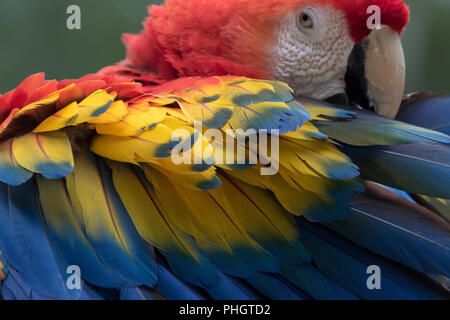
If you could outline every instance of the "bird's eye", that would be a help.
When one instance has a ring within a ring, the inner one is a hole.
[[[298,18],[298,23],[299,27],[309,29],[313,28],[313,21],[311,15],[306,12],[301,12]]]

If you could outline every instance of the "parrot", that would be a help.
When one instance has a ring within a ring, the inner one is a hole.
[[[371,299],[444,300],[450,298],[450,132],[442,121],[445,108],[428,116],[430,96],[403,99],[405,80],[405,60],[400,38],[409,21],[409,7],[401,0],[167,0],[163,5],[150,5],[140,34],[123,34],[127,54],[124,60],[77,79],[47,80],[44,73],[31,74],[14,89],[0,96],[0,294],[4,300],[51,299],[82,300],[261,300],[352,300]],[[373,7],[378,10],[380,23],[371,28],[368,23]],[[420,106],[409,107],[416,100]]]

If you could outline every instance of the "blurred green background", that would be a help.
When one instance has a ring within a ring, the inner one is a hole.
[[[95,72],[103,66],[120,61],[124,56],[125,51],[119,37],[123,32],[133,33],[140,32],[141,22],[147,15],[146,6],[152,3],[158,3],[163,0],[47,0],[0,0],[0,92],[5,92],[15,87],[23,78],[32,73],[44,71],[48,78],[62,79],[67,78],[77,78],[87,73]],[[444,93],[450,93],[450,0],[406,0],[412,11],[411,23],[403,37],[407,67],[407,91],[428,90]],[[82,30],[67,30],[66,25],[66,8],[73,3],[81,7]]]

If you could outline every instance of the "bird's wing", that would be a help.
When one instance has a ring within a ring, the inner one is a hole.
[[[449,265],[449,252],[445,242],[426,247],[433,253],[419,251],[434,237],[448,237],[448,231],[431,224],[427,238],[409,231],[409,216],[398,222],[405,232],[386,231],[400,251],[414,250],[413,261],[441,255],[428,263],[434,267],[420,269],[388,246],[371,246],[328,224],[347,218],[356,207],[349,201],[364,190],[358,179],[358,167],[338,149],[334,135],[322,129],[317,117],[327,110],[326,121],[352,122],[353,114],[347,111],[328,107],[321,111],[293,100],[290,88],[281,82],[255,80],[237,77],[184,78],[145,91],[140,83],[126,81],[118,76],[88,76],[76,81],[45,82],[41,73],[28,78],[16,89],[0,97],[2,120],[0,127],[0,218],[1,224],[0,245],[9,275],[1,286],[2,296],[10,298],[53,298],[194,299],[198,298],[239,299],[266,297],[279,299],[328,298],[445,298],[439,286],[426,278],[410,276],[398,262],[406,264],[420,273],[441,276]],[[383,277],[389,284],[379,292],[369,292],[363,279],[367,277],[366,269],[373,261],[387,267]],[[414,134],[422,130],[412,126],[414,133],[407,137],[409,143],[448,142],[447,136],[428,131],[423,136]],[[68,290],[73,265],[79,268],[83,282],[80,290]],[[275,155],[276,143],[279,148],[279,168],[270,175],[261,175],[269,166],[267,159]],[[267,144],[261,136],[255,144],[243,134],[247,130],[269,135]],[[370,218],[368,223],[381,230],[391,223],[377,224]],[[398,143],[397,130],[392,129],[392,139],[387,145]],[[174,165],[172,155],[177,155],[187,161]],[[241,159],[236,159],[235,146],[241,153]],[[234,142],[231,150],[223,140]],[[361,135],[369,135],[360,127]]]

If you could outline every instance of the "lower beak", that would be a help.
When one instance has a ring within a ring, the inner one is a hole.
[[[382,26],[382,28],[377,30],[373,30],[369,36],[361,43],[356,45],[350,57],[349,61],[348,70],[346,75],[347,91],[349,98],[363,107],[372,110],[381,115],[391,118],[396,116],[402,100],[405,83],[405,60],[402,45],[398,33],[386,26]]]

